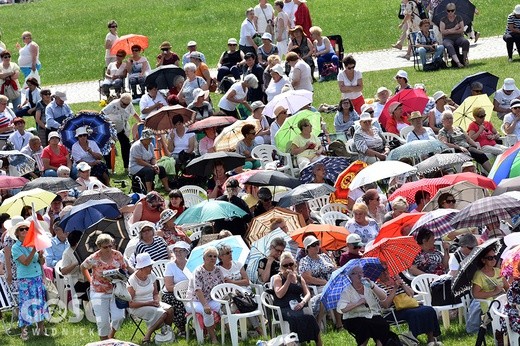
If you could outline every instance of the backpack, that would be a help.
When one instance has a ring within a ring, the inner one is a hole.
[[[457,298],[455,297],[451,288],[452,284],[452,277],[447,275],[440,278],[432,282],[430,286],[431,296],[431,305],[434,306],[450,305],[462,303],[460,297]]]
[[[400,4],[398,12],[398,18],[402,20],[402,18],[403,20],[405,16],[404,15],[404,6],[401,4]]]
[[[321,74],[321,76],[326,77],[330,76],[335,75],[337,76],[338,70],[337,66],[333,63],[332,62],[328,63],[324,63],[323,68]]]
[[[347,156],[347,152],[345,143],[340,140],[337,140],[333,142],[328,146],[328,151],[331,152],[331,156],[336,156],[336,157],[340,156],[343,157]]]

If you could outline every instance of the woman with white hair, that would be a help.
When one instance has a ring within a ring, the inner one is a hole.
[[[184,70],[186,74],[186,78],[184,82],[178,95],[179,102],[184,105],[190,105],[194,100],[193,91],[197,88],[204,90],[208,90],[208,85],[205,79],[196,75],[197,66],[191,62],[184,65]]]
[[[276,96],[282,93],[282,89],[286,84],[290,84],[289,78],[286,76],[285,71],[283,67],[279,62],[272,67],[268,68],[270,76],[270,80],[265,91],[267,98],[268,103]]]
[[[398,196],[390,203],[391,207],[392,210],[385,214],[383,218],[383,223],[384,223],[391,220],[408,211],[408,207],[409,207],[406,199],[402,196]]]
[[[259,83],[257,77],[253,74],[249,74],[245,76],[243,81],[238,81],[234,83],[231,87],[221,99],[219,103],[219,107],[226,115],[233,116],[239,119],[239,115],[237,109],[236,109],[239,104],[241,104],[249,110],[252,111],[252,109],[247,101],[247,96],[249,88],[257,89]]]

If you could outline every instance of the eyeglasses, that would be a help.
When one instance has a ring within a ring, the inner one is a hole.
[[[231,255],[232,253],[232,251],[229,251],[222,254],[223,255]]]
[[[6,55],[2,58],[5,59],[11,58],[11,56],[10,55]]]
[[[476,115],[477,118],[484,118],[487,116],[484,114],[482,115],[481,113],[480,115]]]
[[[139,49],[132,49],[132,52],[138,52],[141,50]]]
[[[364,111],[370,114],[373,114],[375,112],[372,110],[366,110],[368,111]]]
[[[308,248],[312,247],[316,247],[319,246],[319,242],[316,242],[308,246]]]
[[[471,246],[466,246],[467,249],[472,250],[475,248]]]
[[[286,268],[290,268],[294,267],[294,263],[285,263],[287,264],[283,264],[282,267]]]
[[[153,229],[151,228],[146,228],[142,230],[141,229],[141,233],[143,233],[153,231]]]
[[[362,247],[363,246],[355,245],[352,247],[355,249],[361,249]]]
[[[228,46],[237,46],[237,44],[228,44]]]
[[[285,248],[281,249],[277,248],[274,248],[274,250],[281,253],[282,252],[286,249]]]
[[[86,134],[82,134],[78,135],[78,137],[85,137],[89,135]]]
[[[287,115],[287,112],[285,111],[281,111],[283,112],[279,112],[278,115],[284,114]]]
[[[496,257],[494,256],[486,256],[482,258],[489,261],[496,260]]]
[[[452,204],[456,203],[456,200],[454,199],[448,199],[444,202],[447,203]]]
[[[350,103],[350,101],[348,100],[344,100],[343,99],[342,104],[345,103]]]
[[[101,247],[104,249],[111,248],[114,246],[111,244]]]
[[[445,10],[449,13],[450,12],[455,12],[455,9],[451,9],[453,10]]]
[[[355,69],[355,65],[354,66],[350,66],[346,68],[349,70],[354,70]]]
[[[482,90],[473,90],[473,92],[478,94],[482,94]]]
[[[24,231],[28,231],[29,228],[27,227],[22,227],[18,228],[18,231],[23,232]]]

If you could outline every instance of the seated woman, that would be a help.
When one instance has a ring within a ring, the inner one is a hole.
[[[228,177],[226,175],[225,169],[222,161],[215,161],[214,164],[213,175],[209,177],[207,185],[207,191],[209,199],[214,199],[219,197],[223,195],[225,191],[225,183]]]
[[[157,224],[157,230],[156,234],[164,239],[169,246],[181,241],[186,243],[190,245],[192,241],[190,239],[180,228],[175,225],[175,221],[178,215],[176,210],[168,209],[164,209],[160,215],[160,219]]]
[[[455,64],[460,68],[462,68],[469,65],[468,57],[469,47],[470,45],[468,40],[464,36],[464,22],[461,16],[460,16],[455,13],[456,7],[454,3],[447,3],[446,8],[447,16],[442,18],[439,27],[440,31],[443,36],[443,44]],[[462,63],[457,54],[457,53],[459,47],[462,47]]]
[[[230,38],[227,43],[228,49],[220,55],[219,61],[217,65],[217,81],[220,82],[225,76],[232,75],[235,80],[239,80],[241,73],[240,63],[244,61],[244,53],[238,49],[238,41],[234,38]]]
[[[270,68],[269,71],[270,75],[270,79],[267,85],[265,92],[267,96],[267,102],[271,101],[274,97],[282,93],[283,86],[290,84],[289,80],[285,73],[284,68],[278,63]]]
[[[78,177],[76,181],[80,186],[77,187],[78,191],[82,192],[83,191],[96,188],[99,189],[104,189],[108,187],[105,185],[96,177],[91,176],[91,166],[85,162],[81,162],[76,166]],[[68,167],[64,166],[60,166],[57,171],[59,177],[60,177],[60,173],[65,167],[68,171]]]
[[[172,306],[160,301],[159,294],[156,283],[156,277],[152,272],[152,266],[154,262],[151,258],[149,253],[144,252],[136,256],[137,263],[135,267],[136,271],[128,278],[127,289],[132,299],[129,303],[129,313],[145,321],[147,326],[147,330],[142,340],[142,344],[149,344],[153,332],[161,328],[163,324],[169,327],[173,321],[173,310]]]
[[[380,302],[384,301],[387,297],[385,291],[370,280],[363,277],[363,269],[359,266],[353,266],[347,273],[351,283],[341,293],[337,306],[337,312],[343,314],[343,327],[350,333],[354,335],[357,345],[366,346],[370,338],[374,339],[377,346],[385,345],[389,338],[390,326],[380,314]]]
[[[503,121],[503,127],[507,135],[515,135],[516,137],[515,143],[520,137],[520,99],[513,99],[510,103],[511,112],[505,115]]]
[[[71,178],[76,179],[77,175],[77,171],[75,167],[73,167],[72,162],[70,158],[69,152],[65,146],[59,142],[61,141],[59,134],[55,131],[51,131],[48,136],[48,145],[43,149],[41,157],[43,162],[44,172],[43,177],[57,177],[57,169],[61,166],[67,166],[71,171]]]
[[[361,113],[361,106],[366,103],[362,93],[363,91],[363,80],[361,71],[355,69],[356,67],[356,61],[353,56],[349,54],[343,60],[343,64],[345,67],[344,71],[338,74],[338,83],[339,89],[342,94],[342,100],[349,99],[354,109],[357,113]]]
[[[155,235],[155,224],[151,222],[147,221],[143,221],[140,226],[139,233],[139,241],[137,244],[135,251],[136,261],[139,254],[146,253],[151,256],[151,260],[155,261],[162,260],[170,260],[170,252],[166,243],[164,239],[159,236]]]
[[[312,132],[312,125],[308,119],[302,118],[298,123],[298,127],[301,133],[293,139],[290,150],[291,155],[296,155],[298,166],[302,169],[310,163],[315,161],[322,157],[325,150],[322,146],[320,141]],[[286,148],[281,148],[279,149],[283,150]]]
[[[208,90],[208,85],[204,78],[197,76],[196,73],[197,68],[195,64],[190,62],[184,65],[184,69],[186,77],[180,91],[177,95],[180,104],[186,106],[190,104],[194,101],[194,95],[193,91],[198,88],[204,90]]]
[[[176,114],[178,115],[173,116],[172,121],[174,127],[168,135],[168,141],[166,153],[167,156],[172,156],[178,163],[179,159],[179,154],[183,151],[187,154],[193,155],[196,147],[196,137],[195,133],[188,132],[187,128],[184,124],[184,119],[180,114]]]
[[[494,248],[480,254],[479,259],[476,263],[479,268],[474,275],[472,281],[472,294],[475,299],[486,300],[489,302],[481,302],[481,309],[484,314],[487,312],[490,302],[500,295],[507,292],[509,285],[505,277],[501,276],[500,271],[500,267],[497,267],[498,260]]]
[[[236,153],[240,154],[246,158],[246,161],[242,169],[258,169],[261,165],[261,161],[252,158],[251,153],[252,151],[258,144],[256,140],[257,133],[255,129],[255,125],[251,124],[246,124],[241,128],[241,132],[244,137],[244,139],[238,142],[236,149]]]
[[[159,193],[155,191],[147,192],[147,195],[138,202],[136,204],[133,212],[132,223],[135,223],[141,221],[148,221],[154,223],[159,222],[161,213],[165,208],[165,202],[163,198]]]
[[[133,98],[138,98],[137,89],[137,85],[140,85],[141,94],[140,96],[144,95],[145,91],[145,82],[146,76],[150,73],[151,69],[147,58],[141,56],[142,47],[138,45],[134,45],[131,47],[132,55],[126,64],[126,68],[128,75]]]
[[[442,114],[446,109],[447,106],[451,111],[455,111],[457,105],[450,99],[449,100],[445,93],[441,91],[436,91],[433,96],[433,99],[435,103],[435,107],[431,109],[428,115],[428,121],[429,127],[433,130],[436,135],[442,127]]]
[[[390,203],[391,209],[391,211],[387,212],[383,217],[382,223],[383,222],[384,223],[393,219],[404,213],[408,212],[409,208],[406,198],[402,196],[398,196]]]
[[[198,120],[201,120],[213,115],[213,108],[210,102],[208,102],[209,90],[203,90],[197,87],[193,92],[193,97],[194,101],[189,104],[187,108],[194,111],[195,113],[190,122],[193,123]]]
[[[496,140],[500,138],[500,136],[495,128],[491,122],[485,120],[486,114],[485,108],[477,107],[473,109],[473,113],[474,121],[469,124],[468,129],[468,134],[471,139],[480,144],[482,152],[494,155],[496,156],[501,154],[508,148],[497,143]]]
[[[344,97],[339,103],[337,112],[334,118],[334,126],[336,133],[346,133],[350,128],[354,126],[355,121],[359,120],[359,115],[354,109],[354,107],[350,99]]]
[[[381,131],[377,127],[373,126],[373,119],[369,113],[362,113],[359,120],[360,126],[354,133],[354,143],[356,150],[363,156],[359,159],[370,164],[378,160],[385,161],[390,149],[386,144],[386,141],[382,135]]]
[[[297,275],[295,260],[290,252],[286,251],[281,254],[280,259],[280,273],[274,276],[272,281],[274,293],[274,305],[279,306],[284,320],[289,323],[291,332],[297,333],[299,342],[306,342],[314,340],[317,346],[321,346],[322,344],[320,329],[314,316],[303,310],[311,298],[311,294],[305,281],[305,279]],[[296,301],[297,304],[291,306],[291,301]]]
[[[314,180],[313,178],[312,183],[323,183],[327,184],[331,186],[334,186],[334,182],[327,178],[326,176],[327,172],[326,168],[324,164],[320,162],[319,162],[313,165],[313,174]]]
[[[215,152],[214,143],[214,141],[217,136],[217,128],[215,127],[211,127],[203,130],[205,135],[199,142],[198,145],[198,150],[200,155],[203,155],[207,153],[211,153]]]
[[[251,111],[251,107],[247,101],[247,96],[249,88],[253,88],[254,89],[258,88],[258,81],[257,77],[253,74],[249,74],[245,76],[243,81],[238,81],[232,85],[230,89],[226,93],[220,100],[219,105],[220,110],[227,115],[236,117],[237,119],[240,118],[239,114],[236,108],[240,103],[249,110]]]
[[[71,156],[76,165],[81,162],[86,162],[91,168],[91,175],[97,178],[105,185],[110,185],[110,180],[107,166],[103,161],[103,156],[100,149],[95,141],[88,139],[88,132],[86,126],[83,126],[76,129],[75,136],[77,138],[77,142],[72,145]]]
[[[413,298],[414,292],[398,275],[394,278],[390,277],[386,269],[380,276],[377,285],[381,287],[387,294],[387,298],[379,304],[384,308],[393,308],[395,316],[397,320],[405,320],[409,329],[415,337],[422,334],[427,334],[427,345],[432,346],[442,346],[443,344],[437,341],[436,337],[440,337],[441,333],[436,311],[431,306],[419,305],[417,301]],[[415,307],[409,307],[401,309],[397,308],[395,301],[401,297],[410,300],[410,305],[415,305]]]
[[[352,213],[355,216],[346,223],[345,227],[350,233],[354,233],[359,235],[363,243],[365,244],[375,239],[379,232],[379,227],[376,221],[368,216],[368,206],[364,203],[355,203],[352,208]]]
[[[478,149],[481,146],[473,140],[461,127],[453,127],[453,113],[449,111],[444,111],[442,118],[443,128],[439,130],[438,139],[449,147],[454,148],[457,152],[461,152],[469,155],[476,161],[489,173],[491,169],[491,165],[485,153]]]
[[[386,132],[395,134],[399,136],[400,130],[407,126],[411,125],[410,124],[407,116],[403,114],[402,103],[395,101],[389,105],[388,109],[390,116],[387,121],[385,126]]]
[[[130,174],[139,176],[145,184],[147,191],[149,192],[153,190],[153,182],[155,178],[155,175],[158,175],[166,192],[170,191],[168,180],[164,166],[157,166],[154,151],[154,146],[151,141],[156,137],[150,129],[144,129],[141,133],[140,139],[133,143],[130,149],[130,155],[129,172]]]
[[[110,96],[110,88],[114,88],[118,99],[124,86],[124,81],[127,75],[127,65],[122,63],[126,56],[126,52],[122,49],[117,51],[116,56],[116,61],[111,62],[108,66],[105,73],[105,78],[101,85],[102,93],[106,96]]]
[[[444,254],[434,248],[435,238],[433,232],[425,228],[421,228],[416,233],[416,240],[422,251],[416,256],[412,265],[409,270],[410,274],[416,276],[427,273],[440,275],[445,274],[448,268],[449,254],[449,243],[445,242],[442,243]]]
[[[338,70],[339,66],[339,58],[335,53],[334,48],[327,37],[322,37],[322,30],[319,26],[314,26],[309,29],[313,41],[314,51],[314,55],[317,59],[319,75],[320,75],[320,81],[324,81],[323,74],[323,68],[325,63],[329,63],[331,62],[335,65]]]
[[[176,211],[176,217],[178,217],[187,209],[182,192],[178,189],[172,189],[168,195],[169,199],[167,207],[168,208],[174,211]]]
[[[373,114],[375,119],[378,120],[380,115],[384,108],[389,98],[392,94],[392,92],[387,88],[383,86],[382,86],[378,88],[374,98],[375,99],[373,104],[372,105],[374,110],[374,114]]]
[[[423,68],[426,64],[426,53],[434,53],[433,57],[434,61],[441,58],[444,52],[444,46],[438,44],[433,31],[430,31],[430,19],[422,19],[419,25],[420,30],[417,34],[416,39],[415,46],[419,48],[417,50],[419,54]]]
[[[276,45],[273,45],[273,39],[271,34],[269,33],[263,33],[262,38],[261,36],[262,41],[262,45],[259,46],[257,52],[258,62],[261,66],[261,67],[265,69],[268,66],[267,59],[270,55],[278,55],[278,49]]]
[[[254,101],[251,105],[252,113],[246,120],[258,121],[261,127],[257,134],[255,141],[259,144],[271,144],[270,127],[269,121],[267,120],[266,116],[262,114],[262,113],[266,105],[261,101]]]
[[[419,111],[413,111],[408,119],[413,127],[413,130],[409,132],[406,138],[407,143],[418,140],[436,140],[435,134],[431,128],[423,126],[423,122],[425,118]]]

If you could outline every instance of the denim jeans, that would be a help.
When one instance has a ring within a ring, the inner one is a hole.
[[[427,51],[427,49],[423,47],[419,47],[418,50],[418,51],[421,61],[422,66],[424,66],[426,63],[426,54],[430,51]],[[444,51],[444,46],[442,45],[438,45],[435,49],[434,56],[434,60],[441,57],[443,55]]]
[[[338,67],[339,67],[339,60],[338,56],[334,53],[328,53],[323,55],[322,55],[317,58],[318,68],[318,69],[320,76],[322,75],[323,65],[326,63],[331,62]]]

